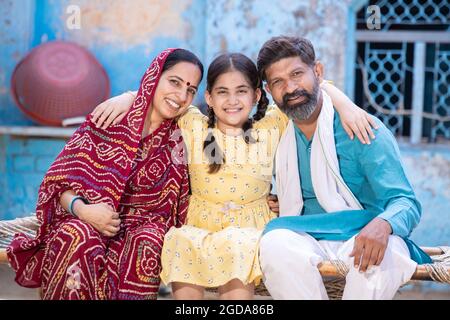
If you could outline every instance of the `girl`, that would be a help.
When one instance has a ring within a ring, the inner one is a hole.
[[[264,225],[276,216],[269,208],[266,199],[270,192],[273,158],[278,141],[289,119],[274,105],[267,110],[268,102],[254,62],[242,54],[224,54],[214,60],[208,70],[205,98],[208,104],[208,116],[204,116],[197,108],[191,107],[178,121],[183,133],[189,155],[189,171],[192,195],[190,199],[186,225],[169,230],[164,240],[161,277],[164,283],[171,283],[175,299],[201,299],[204,295],[204,288],[217,287],[221,299],[252,299],[255,285],[258,285],[262,277],[258,259],[258,242]],[[97,124],[107,126],[124,112],[132,94],[128,94],[100,106],[93,112]],[[249,120],[249,114],[257,103],[256,114]]]
[[[42,287],[43,299],[155,299],[159,288],[160,258],[164,235],[171,226],[182,226],[186,218],[188,187],[187,166],[172,155],[182,141],[175,134],[178,127],[174,119],[184,112],[191,103],[203,74],[203,66],[196,56],[188,51],[180,49],[168,49],[158,55],[143,77],[136,98],[129,111],[115,127],[101,129],[95,128],[90,116],[75,133],[48,171],[40,188],[36,212],[41,225],[35,240],[18,234],[7,249],[9,261],[16,272],[16,281],[24,287]]]

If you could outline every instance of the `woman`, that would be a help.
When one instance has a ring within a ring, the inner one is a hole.
[[[189,185],[183,149],[177,147],[184,142],[176,132],[178,128],[175,119],[184,112],[191,103],[203,75],[203,66],[197,57],[189,51],[181,49],[167,49],[157,56],[143,77],[137,96],[125,117],[114,127],[102,129],[96,127],[89,116],[85,122],[75,133],[48,171],[40,188],[36,214],[41,226],[35,239],[30,239],[24,235],[17,235],[7,249],[9,261],[16,272],[16,280],[21,286],[42,288],[44,299],[155,299],[159,288],[160,256],[164,236],[169,227],[183,225],[186,215]],[[174,158],[174,150],[179,150]]]

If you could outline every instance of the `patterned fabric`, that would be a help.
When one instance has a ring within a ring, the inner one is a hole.
[[[189,188],[183,148],[177,147],[184,142],[176,131],[178,127],[174,120],[165,121],[155,132],[143,139],[142,134],[146,115],[154,95],[166,58],[175,49],[168,49],[159,54],[144,75],[136,98],[126,117],[117,125],[103,130],[94,126],[89,116],[83,125],[77,130],[49,169],[40,187],[36,215],[41,224],[35,240],[21,234],[16,235],[7,250],[9,260],[16,273],[16,282],[25,287],[42,287],[45,299],[85,299],[124,298],[132,299],[155,298],[159,287],[160,253],[165,232],[172,226],[180,226],[185,220]],[[101,236],[94,228],[73,217],[59,205],[60,194],[69,189],[84,197],[91,203],[107,203],[121,214],[121,231],[112,239]]]
[[[226,161],[218,173],[208,174],[208,162],[198,163],[203,151],[202,144],[208,133],[207,120],[196,108],[190,108],[188,113],[181,118],[178,123],[183,132],[187,147],[189,160],[189,172],[192,195],[190,199],[186,225],[179,228],[171,228],[165,237],[162,255],[162,269],[161,278],[165,284],[172,282],[183,282],[208,287],[217,287],[225,284],[233,279],[238,279],[245,284],[254,283],[258,285],[262,277],[258,256],[259,240],[265,225],[277,215],[269,210],[266,198],[270,191],[272,175],[273,159],[281,132],[285,129],[288,119],[277,107],[272,106],[266,113],[265,117],[254,124],[254,136],[258,143],[246,144],[242,136],[233,137],[225,135],[219,130],[213,131],[217,142],[224,153]],[[262,156],[262,151],[268,156]]]

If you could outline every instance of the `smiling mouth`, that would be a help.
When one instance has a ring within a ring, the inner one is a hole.
[[[182,107],[181,106],[172,100],[168,99],[165,99],[165,100],[168,104],[171,107],[176,110],[178,110]]]
[[[234,114],[239,112],[242,111],[243,108],[228,108],[224,109],[225,112],[229,114]]]
[[[302,95],[291,98],[287,100],[289,102],[287,103],[301,102],[305,100],[306,99],[305,96],[300,96]]]

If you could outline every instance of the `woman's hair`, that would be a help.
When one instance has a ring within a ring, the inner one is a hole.
[[[200,81],[202,80],[204,73],[204,69],[203,65],[197,56],[193,53],[192,52],[185,49],[176,49],[168,55],[164,64],[162,71],[163,72],[170,69],[180,62],[186,62],[191,63],[195,65],[200,69],[201,75]]]
[[[227,53],[221,55],[214,59],[208,69],[207,78],[207,91],[211,93],[214,85],[218,77],[223,74],[232,71],[238,71],[244,75],[253,90],[261,89],[261,97],[258,102],[257,106],[257,110],[253,117],[245,122],[242,128],[245,134],[244,137],[246,143],[254,143],[255,141],[251,138],[250,131],[254,122],[263,118],[266,112],[269,101],[263,88],[263,85],[258,73],[256,66],[251,59],[240,53]],[[210,106],[208,109],[208,124],[209,132],[204,142],[203,149],[209,161],[209,174],[216,173],[220,170],[222,163],[225,163],[225,158],[217,143],[212,131],[215,125],[215,115],[213,110]],[[206,149],[209,145],[209,154]]]

